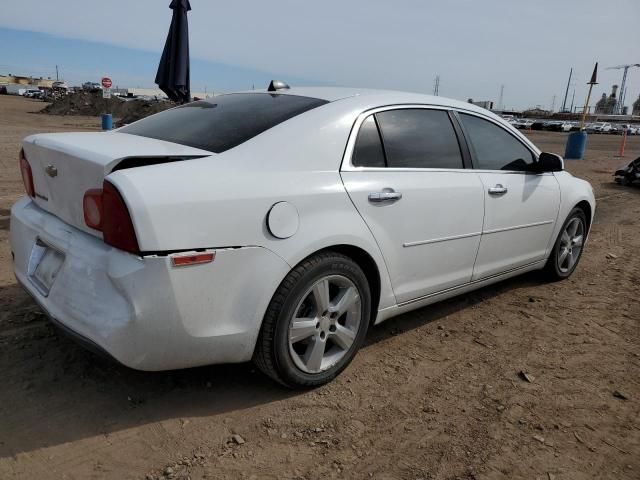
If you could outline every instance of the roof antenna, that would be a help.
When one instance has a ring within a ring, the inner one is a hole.
[[[268,87],[267,91],[271,91],[271,92],[283,89],[289,89],[290,87],[289,85],[282,81],[278,80],[271,80],[271,81]]]

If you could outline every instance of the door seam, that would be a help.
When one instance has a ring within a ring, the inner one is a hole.
[[[398,301],[394,290],[391,274],[390,274],[386,259],[376,237],[373,233],[369,225],[366,221],[357,207],[349,192],[344,183],[344,180],[342,176],[342,171],[339,171],[339,176],[345,192],[347,195],[353,207],[362,220],[374,241],[378,249],[381,258],[382,258],[385,268],[387,272],[387,276],[391,285],[391,292],[395,301],[397,306]]]
[[[468,282],[472,282],[475,274],[475,270],[479,253],[480,247],[481,247],[484,236],[486,217],[486,199],[484,183],[480,177],[478,173],[475,173],[477,179],[480,183],[483,202],[483,217],[480,238],[478,244],[470,278]]]

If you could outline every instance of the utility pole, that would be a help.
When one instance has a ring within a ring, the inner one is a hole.
[[[434,83],[433,95],[436,96],[440,95],[439,94],[439,87],[440,79],[439,75],[436,75]]]
[[[58,65],[56,65],[56,81],[60,81],[59,80]]]
[[[556,95],[554,94],[552,98],[551,109],[552,114],[554,111],[556,99]]]
[[[561,112],[565,112],[566,110],[566,106],[568,94],[568,92],[572,76],[572,68],[571,66],[569,78],[567,84],[564,98],[562,106]]]
[[[503,110],[503,100],[504,88],[504,84],[502,84],[500,89],[500,93],[498,105],[498,110]]]

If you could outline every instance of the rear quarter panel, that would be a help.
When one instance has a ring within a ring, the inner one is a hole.
[[[187,249],[244,246],[261,246],[275,252],[292,267],[308,256],[321,249],[342,244],[360,247],[373,258],[380,274],[381,288],[380,309],[395,304],[385,264],[374,238],[348,197],[338,171],[350,129],[357,113],[348,113],[338,116],[322,115],[313,111],[302,116],[299,122],[286,122],[242,145],[222,154],[195,160],[116,171],[107,177],[121,192],[131,213],[141,250],[145,252],[163,252]],[[275,203],[285,201],[295,206],[299,217],[298,231],[291,238],[279,239],[269,233],[266,221],[269,210]]]

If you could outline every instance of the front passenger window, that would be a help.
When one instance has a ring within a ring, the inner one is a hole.
[[[474,153],[474,168],[485,170],[527,171],[535,161],[533,154],[527,147],[504,129],[484,119],[469,114],[460,114],[459,117],[464,127],[471,148]]]

